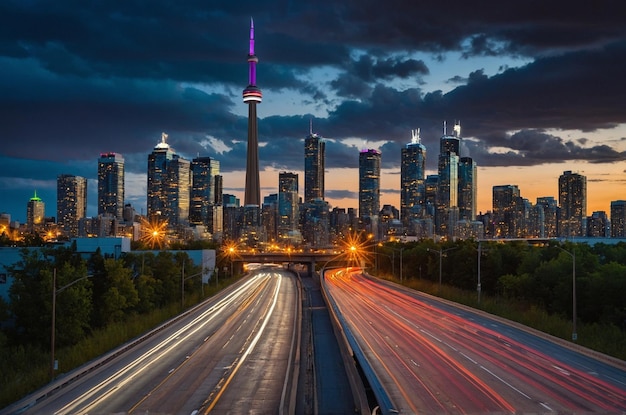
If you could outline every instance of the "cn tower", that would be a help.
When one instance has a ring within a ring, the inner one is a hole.
[[[247,157],[245,191],[244,204],[260,206],[260,190],[259,169],[258,146],[258,130],[256,105],[262,101],[262,95],[261,91],[256,85],[256,65],[258,61],[254,51],[254,28],[253,21],[251,18],[250,31],[249,52],[247,60],[249,64],[249,81],[248,85],[243,91],[243,102],[247,104],[249,108],[248,115],[248,134]]]

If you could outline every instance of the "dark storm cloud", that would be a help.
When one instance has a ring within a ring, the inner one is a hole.
[[[481,69],[468,74],[467,83],[445,94],[437,92],[422,95],[418,89],[397,90],[379,85],[373,89],[368,99],[341,103],[328,117],[339,135],[354,135],[374,140],[384,138],[405,142],[410,129],[421,126],[423,139],[428,148],[436,149],[442,120],[461,119],[472,137],[477,137],[484,148],[475,148],[474,152],[480,152],[483,165],[498,165],[513,163],[528,165],[554,160],[587,160],[593,162],[607,162],[618,161],[622,155],[608,148],[597,146],[590,148],[583,147],[585,143],[579,140],[566,145],[557,137],[550,137],[533,151],[519,153],[513,140],[504,140],[512,131],[542,129],[579,129],[588,132],[626,122],[626,116],[620,103],[626,102],[626,78],[620,74],[626,73],[626,41],[587,51],[572,52],[556,57],[541,58],[520,68],[510,69],[491,77],[486,76]],[[492,154],[487,150],[495,145],[510,148],[512,152]],[[558,148],[547,148],[558,143]],[[544,154],[542,150],[551,150]]]
[[[358,197],[358,189],[353,191],[347,190],[325,190],[325,194],[328,198],[335,199],[357,199]]]
[[[395,57],[390,57],[376,60],[373,56],[363,55],[358,60],[353,62],[349,72],[355,74],[366,82],[371,82],[379,80],[399,78],[406,78],[417,75],[424,75],[429,73],[428,69],[423,62],[413,59],[402,59]]]
[[[626,158],[626,152],[619,152],[606,145],[597,145],[589,147],[582,147],[571,141],[565,141],[561,138],[538,130],[523,130],[514,134],[498,136],[494,134],[486,138],[492,148],[486,148],[483,143],[467,140],[462,143],[468,150],[473,159],[483,166],[529,166],[546,163],[558,163],[570,160],[585,160],[592,163],[602,163],[622,161]],[[494,147],[499,149],[496,151],[491,151]],[[501,149],[508,149],[506,152]]]
[[[358,60],[352,61],[346,66],[342,67],[344,71],[337,79],[333,80],[330,84],[335,91],[337,95],[347,98],[361,98],[368,97],[372,90],[372,84],[382,80],[402,79],[413,78],[416,83],[419,83],[420,77],[429,73],[428,69],[424,62],[413,59],[404,59],[397,57],[386,57],[376,58],[366,55],[362,55]]]

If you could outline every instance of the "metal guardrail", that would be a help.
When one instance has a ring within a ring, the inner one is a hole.
[[[377,400],[380,409],[383,415],[398,413],[393,404],[387,392],[375,373],[365,354],[350,330],[345,320],[341,314],[333,298],[327,293],[324,281],[323,270],[322,272],[320,284],[322,288],[322,293],[327,304],[330,305],[329,309],[333,317],[333,321],[338,324],[344,341],[347,346],[359,363],[364,374]]]

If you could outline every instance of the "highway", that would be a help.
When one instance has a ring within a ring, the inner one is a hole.
[[[384,390],[390,402],[383,412],[407,414],[506,413],[625,413],[626,407],[626,366],[616,367],[527,331],[462,307],[457,307],[411,290],[363,275],[357,270],[342,269],[325,272],[324,284]]]
[[[19,408],[13,407],[12,413],[38,414],[113,413],[142,414],[155,413],[290,413],[294,408],[298,365],[293,363],[297,356],[300,333],[300,290],[295,276],[279,268],[259,270],[215,296],[183,317],[149,335],[146,339],[112,354],[112,358],[103,357],[105,363],[91,362],[94,366],[78,377],[74,374],[67,375],[72,381],[37,402],[38,394],[31,395],[32,401],[22,401]],[[59,379],[47,388],[57,387],[67,380]]]

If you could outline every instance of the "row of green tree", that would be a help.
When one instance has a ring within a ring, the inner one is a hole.
[[[118,259],[107,258],[98,251],[85,260],[71,247],[63,247],[22,250],[21,260],[9,269],[13,282],[9,292],[10,303],[0,301],[0,322],[3,322],[0,346],[28,345],[45,350],[50,349],[53,301],[56,305],[55,334],[57,347],[73,345],[92,331],[106,326],[111,323],[123,321],[130,316],[141,314],[176,303],[184,307],[185,299],[203,290],[200,266],[194,264],[185,251],[136,252],[127,254]],[[227,258],[218,258],[218,264],[223,270],[226,263]]]
[[[546,244],[531,244],[523,241],[499,242],[480,242],[467,240],[437,244],[430,239],[417,242],[403,243],[388,243],[369,247],[368,265],[373,273],[392,276],[396,279],[423,279],[448,285],[467,290],[478,290],[479,275],[481,293],[504,299],[512,299],[545,309],[549,313],[563,316],[571,320],[574,310],[574,288],[576,293],[577,320],[587,323],[613,324],[626,332],[626,243],[622,242],[612,245],[600,243],[590,244],[552,241]]]

